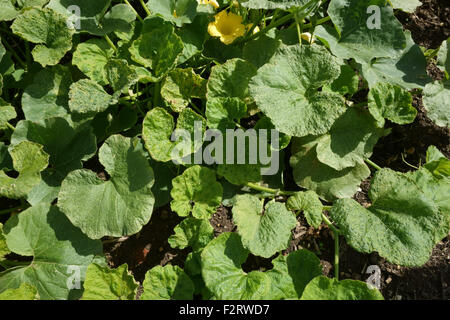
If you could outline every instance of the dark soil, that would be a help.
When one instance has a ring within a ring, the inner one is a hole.
[[[366,273],[368,266],[378,266],[381,271],[381,290],[385,298],[390,300],[423,299],[450,299],[450,236],[435,246],[429,262],[419,268],[409,268],[397,266],[387,262],[376,254],[362,254],[354,250],[345,243],[344,239],[340,239],[340,278],[366,281],[370,274]],[[173,229],[181,220],[168,205],[155,211],[149,224],[145,226],[139,234],[130,237],[124,241],[105,244],[105,252],[111,267],[116,267],[126,262],[137,280],[143,281],[146,271],[157,265],[164,265],[169,263],[183,267],[184,261],[191,249],[179,250],[171,248],[167,241],[168,237],[173,233]],[[413,124],[401,126],[391,123],[386,124],[392,130],[391,134],[381,139],[375,148],[371,159],[379,165],[403,172],[413,170],[412,166],[418,166],[425,161],[426,150],[431,145],[435,145],[445,156],[450,157],[450,133],[448,129],[436,126],[426,115],[420,94],[414,93],[413,104],[419,113]],[[429,49],[437,47],[450,36],[450,0],[422,0],[423,5],[411,14],[396,12],[398,18],[406,29],[410,30],[416,43]],[[288,248],[284,254],[304,248],[316,253],[321,260],[324,275],[333,276],[334,246],[334,236],[330,229],[324,224],[318,230],[308,226],[303,215],[299,215],[297,227],[292,231],[292,239]],[[236,231],[230,208],[222,206],[213,215],[210,221],[216,236],[224,232]],[[253,270],[268,270],[272,268],[271,259],[264,259],[250,255],[242,268],[247,272]],[[370,206],[368,194],[370,179],[363,181],[354,199],[364,206]],[[428,70],[429,76],[436,80],[441,80],[443,75],[431,60]],[[284,176],[286,188],[291,189],[294,184],[291,171],[288,166]],[[367,91],[360,94],[367,95]]]

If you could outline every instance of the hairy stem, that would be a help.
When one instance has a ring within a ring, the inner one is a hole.
[[[143,20],[138,13],[134,8],[129,2],[128,0],[124,0],[124,3],[128,5],[136,15],[139,21],[142,22],[143,22]]]
[[[382,168],[375,163],[369,159],[365,159],[365,162],[374,168],[379,171],[380,170],[382,170]]]
[[[116,53],[118,53],[118,49],[117,48],[109,37],[109,36],[105,34],[104,37],[108,44],[114,51]]]
[[[151,13],[149,9],[145,3],[144,4],[144,0],[140,0],[140,3],[143,8],[147,14],[147,15],[151,15]]]

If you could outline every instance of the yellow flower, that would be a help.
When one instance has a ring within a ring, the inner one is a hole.
[[[208,4],[212,5],[215,9],[218,9],[219,8],[219,4],[218,4],[217,0],[197,0],[198,4],[202,4],[206,5]]]
[[[301,38],[309,43],[311,43],[311,44],[315,42],[315,41],[314,37],[313,39],[311,33],[307,32],[301,34]]]
[[[219,37],[222,42],[227,45],[232,43],[235,39],[244,35],[247,28],[242,24],[242,17],[233,13],[227,13],[225,10],[215,15],[215,22],[211,22],[208,27],[208,31],[211,36],[215,37]]]

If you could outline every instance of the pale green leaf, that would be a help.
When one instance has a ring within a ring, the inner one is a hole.
[[[3,233],[3,224],[0,223],[0,262],[5,259],[3,258],[11,252],[7,246],[5,237]]]
[[[233,207],[233,219],[238,228],[237,230],[242,240],[243,245],[253,254],[267,258],[287,248],[291,235],[291,230],[295,227],[297,222],[294,215],[289,211],[283,203],[275,202],[269,202],[264,208],[263,201],[255,196],[246,194],[236,196],[236,201]]]
[[[237,98],[223,97],[218,97],[216,98],[212,98],[207,101],[205,114],[207,119],[208,127],[214,129],[218,129],[223,132],[227,129],[233,129],[236,127],[236,123],[239,123],[240,119],[244,117],[247,113],[247,108],[246,104]]]
[[[286,207],[291,210],[298,211],[303,211],[304,214],[309,225],[315,228],[319,228],[322,222],[322,216],[323,206],[317,194],[313,191],[307,191],[303,192],[297,192],[287,200]]]
[[[176,26],[180,27],[184,24],[192,23],[197,14],[197,10],[198,2],[195,0],[150,0],[147,2],[147,6],[152,14],[162,16],[165,20],[176,24]]]
[[[416,8],[422,5],[421,1],[417,0],[389,0],[394,8],[402,10],[402,11],[410,13],[415,11]]]
[[[0,294],[0,301],[3,300],[35,300],[37,297],[37,288],[27,283],[22,283],[19,288],[13,289],[8,289],[1,293]]]
[[[435,146],[430,146],[427,151],[426,158],[426,163],[424,167],[431,172],[434,176],[438,178],[445,177],[450,177],[450,160],[445,157]]]
[[[143,300],[193,300],[194,284],[187,274],[178,266],[169,265],[163,266],[157,266],[148,271],[147,270],[143,284],[144,291],[140,299]]]
[[[171,205],[172,210],[176,212],[180,216],[188,216],[191,212],[194,217],[200,219],[209,219],[213,212],[214,213],[221,203],[223,190],[221,184],[216,181],[216,175],[214,170],[197,165],[195,165],[185,170],[182,175],[178,176],[172,180],[173,187],[171,193],[172,198]]]
[[[303,300],[384,300],[382,294],[376,289],[370,288],[368,284],[361,281],[347,279],[339,281],[335,279],[331,279],[324,276],[318,276],[311,281],[306,287],[301,298]]]
[[[214,237],[214,232],[213,228],[208,220],[189,217],[185,219],[173,229],[175,233],[169,237],[168,242],[172,248],[176,248],[183,249],[189,246],[195,251],[200,250],[206,246]]]
[[[443,82],[436,82],[426,85],[423,94],[423,102],[424,106],[427,111],[427,116],[435,123],[439,126],[444,127],[450,127],[450,81],[442,83]]]
[[[417,110],[412,105],[412,97],[410,93],[398,86],[387,83],[378,83],[370,89],[368,97],[368,107],[370,112],[379,123],[384,126],[385,118],[397,124],[408,124],[413,122],[417,114]]]
[[[270,10],[275,9],[285,9],[283,10],[289,9],[293,7],[300,7],[304,5],[309,2],[306,0],[245,0],[241,1],[241,6],[251,9],[266,9]]]
[[[43,145],[28,141],[24,141],[11,148],[10,153],[14,168],[19,174],[17,178],[10,178],[4,171],[0,171],[0,196],[16,199],[25,198],[32,188],[38,184],[41,180],[41,173],[47,166],[49,162],[49,156],[43,149]]]
[[[16,9],[11,0],[0,0],[0,21],[10,21],[14,19],[18,16],[20,12]]]
[[[108,138],[99,150],[99,160],[111,178],[107,182],[97,177],[96,173],[85,169],[76,170],[69,173],[62,183],[58,198],[58,205],[72,223],[93,239],[98,239],[104,236],[114,236],[118,237],[137,233],[149,221],[152,214],[154,203],[154,197],[151,191],[154,181],[154,174],[144,153],[140,140],[127,138],[120,135],[115,135]],[[80,198],[84,200],[80,202]]]
[[[126,263],[114,269],[111,269],[106,266],[104,267],[94,263],[88,266],[86,273],[85,281],[83,286],[84,290],[82,300],[134,300],[136,294],[136,290],[138,286],[132,275],[128,271],[128,267]]]
[[[111,102],[112,102],[112,98],[99,84],[92,80],[86,79],[82,79],[77,82],[73,83],[70,87],[69,96],[69,108],[72,113],[80,114],[86,117],[92,118],[98,113],[105,111],[108,107]]]
[[[8,121],[13,119],[17,117],[17,112],[16,114],[15,108],[1,98],[0,99],[0,130],[5,130],[8,128],[7,123]]]
[[[43,66],[52,65],[56,65],[72,46],[72,41],[73,29],[67,27],[66,18],[62,15],[49,8],[43,9],[33,8],[26,11],[16,18],[11,27],[13,32],[27,41],[37,44],[32,51],[33,56],[35,61],[39,63]]]
[[[332,91],[338,93],[342,95],[346,95],[347,94],[351,96],[357,92],[359,87],[359,78],[355,71],[347,64],[340,65],[341,72],[338,78],[334,80],[331,84],[324,86],[324,90],[328,91]]]
[[[277,129],[282,132],[294,136],[304,136],[310,134],[322,134],[327,132],[331,127],[333,123],[345,110],[344,102],[341,96],[333,93],[323,92],[317,92],[318,88],[330,83],[340,75],[339,60],[334,57],[323,48],[315,45],[307,46],[293,45],[295,46],[282,46],[276,53],[269,62],[259,69],[257,75],[251,79],[249,86],[250,93],[255,100],[258,107],[270,118]]]

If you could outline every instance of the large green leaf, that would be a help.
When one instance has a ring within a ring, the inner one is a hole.
[[[40,144],[44,146],[44,151],[50,155],[49,164],[51,166],[42,172],[42,180],[28,195],[27,200],[33,205],[41,201],[51,202],[57,197],[61,183],[68,173],[73,170],[82,168],[82,161],[86,161],[94,155],[97,149],[95,136],[93,134],[90,127],[75,129],[72,128],[67,121],[61,118],[53,118],[44,120],[42,124],[26,120],[23,120],[18,123],[14,132],[11,138],[11,144],[16,145],[23,141],[29,140]]]
[[[427,149],[426,158],[426,164],[423,166],[432,173],[435,177],[440,178],[446,177],[450,179],[450,160],[445,157],[435,146],[431,146]]]
[[[201,257],[202,275],[206,286],[214,295],[217,299],[224,300],[250,300],[265,299],[270,292],[271,288],[271,279],[267,274],[257,271],[246,273],[241,269],[241,265],[247,260],[248,252],[243,246],[239,235],[235,233],[224,233],[210,242],[203,250]]]
[[[0,0],[0,21],[9,21],[15,19],[19,14],[19,10],[16,9],[11,0]]]
[[[353,58],[358,62],[363,62],[370,63],[374,57],[388,57],[395,56],[405,47],[406,42],[401,23],[394,16],[392,7],[388,4],[386,0],[371,0],[367,1],[353,0],[331,0],[328,8],[328,12],[339,33],[339,39],[332,47],[333,53],[342,58],[347,59]],[[377,12],[368,13],[369,6],[375,6],[379,11],[379,25],[375,25],[375,28],[370,28],[372,17],[377,17]]]
[[[71,72],[65,67],[60,65],[50,68],[46,68],[40,71],[34,76],[32,84],[26,87],[22,97],[22,107],[26,120],[39,121],[49,118],[56,117],[63,117],[69,120],[69,109],[68,105],[69,97],[69,89],[72,82]]]
[[[99,150],[99,160],[111,178],[107,181],[102,181],[93,171],[82,169],[73,171],[69,173],[62,183],[58,198],[58,205],[72,223],[93,239],[98,239],[104,236],[123,236],[136,233],[149,221],[153,211],[154,199],[151,189],[154,182],[154,174],[144,153],[140,140],[127,138],[120,135],[115,135],[108,138]]]
[[[276,53],[269,62],[259,69],[256,76],[251,79],[249,89],[259,108],[270,118],[277,129],[284,133],[295,136],[304,136],[310,134],[322,134],[327,132],[331,127],[333,123],[345,110],[344,102],[341,96],[336,94],[316,91],[322,86],[330,83],[339,76],[340,70],[339,66],[340,62],[323,48],[315,45],[309,46],[282,46]]]
[[[192,23],[197,14],[197,10],[198,2],[195,0],[150,0],[147,2],[147,6],[150,10],[152,14],[158,15],[180,27],[184,24]]]
[[[347,111],[336,120],[328,133],[318,138],[317,151],[318,160],[322,163],[327,165],[336,170],[341,170],[364,163],[364,159],[370,157],[373,149],[378,140],[385,131],[377,126],[377,121],[372,117],[370,113],[365,110],[353,107],[349,107]]]
[[[89,79],[82,79],[70,85],[69,98],[69,108],[72,113],[81,115],[85,117],[92,118],[98,113],[105,111],[109,106],[112,101],[112,97],[100,85],[94,81]]]
[[[322,214],[323,206],[317,194],[313,191],[306,191],[304,192],[297,192],[287,200],[286,205],[288,209],[296,211],[303,211],[304,214],[309,225],[310,225],[318,229],[322,222]]]
[[[140,37],[133,42],[130,48],[131,57],[136,62],[152,70],[152,76],[154,81],[158,81],[172,69],[175,67],[177,60],[183,49],[183,44],[180,38],[175,33],[174,27],[169,22],[165,22],[161,17],[153,16],[145,19]]]
[[[209,219],[212,213],[214,213],[222,201],[222,194],[223,192],[222,185],[216,181],[216,175],[214,170],[197,165],[195,165],[185,170],[182,175],[175,177],[172,181],[173,187],[171,193],[172,198],[171,205],[172,210],[181,216],[187,216],[192,212],[193,217],[200,219]]]
[[[112,58],[114,51],[104,39],[93,38],[81,43],[78,45],[73,55],[72,63],[78,67],[86,76],[102,85],[106,85],[107,83],[106,72],[105,67],[109,59]]]
[[[293,169],[294,180],[300,186],[314,191],[322,198],[326,200],[331,201],[337,198],[345,198],[352,197],[356,192],[361,182],[370,175],[370,169],[364,163],[358,164],[354,167],[347,168],[339,171],[320,162],[317,155],[316,148],[316,138],[312,137],[307,137],[295,140],[292,149],[292,156],[290,160],[290,164]]]
[[[179,28],[176,32],[181,39],[183,43],[183,50],[181,54],[178,58],[178,65],[185,62],[202,51],[203,49],[203,45],[206,39],[207,35],[207,28],[209,20],[207,15],[198,15],[191,24],[183,26],[183,28]]]
[[[143,284],[144,291],[140,299],[143,300],[193,300],[194,284],[187,274],[178,266],[173,266],[169,264],[163,267],[161,266],[157,266],[148,271],[147,270]]]
[[[26,11],[16,18],[11,27],[14,33],[18,35],[27,41],[37,44],[31,52],[36,62],[40,63],[44,67],[48,65],[56,65],[72,46],[72,41],[73,29],[67,27],[66,18],[60,14],[51,9],[43,9],[33,8]]]
[[[0,273],[0,293],[9,288],[17,288],[24,282],[36,287],[41,299],[78,299],[81,295],[81,285],[84,280],[87,267],[93,261],[95,256],[102,255],[102,242],[87,238],[78,228],[74,227],[58,208],[49,204],[40,203],[17,215],[12,216],[4,226],[4,231],[8,247],[15,253],[25,256],[32,256],[33,260],[30,265],[12,268]]]
[[[14,168],[19,174],[17,178],[10,178],[2,169],[0,172],[0,196],[16,199],[25,198],[32,188],[38,184],[41,180],[41,173],[47,166],[49,162],[49,156],[43,149],[43,145],[28,141],[23,141],[11,149],[10,153]]]
[[[286,207],[283,203],[275,202],[269,202],[264,208],[263,201],[252,195],[246,194],[236,196],[236,201],[233,207],[233,219],[238,228],[237,230],[242,240],[243,245],[253,254],[267,258],[287,248],[291,235],[291,231],[296,225],[297,221],[295,217]]]
[[[420,266],[428,261],[435,243],[441,240],[440,238],[447,234],[449,227],[435,202],[408,176],[388,169],[377,171],[372,181],[369,196],[373,204],[367,209],[361,206],[355,201],[351,199],[342,199],[337,201],[330,212],[331,216],[336,223],[349,244],[358,251],[367,253],[375,251],[392,263],[408,266]]]
[[[423,94],[423,102],[424,106],[427,111],[427,116],[432,120],[439,126],[446,127],[450,127],[450,81],[444,82],[436,82],[426,85]]]
[[[352,280],[348,279],[339,281],[336,279],[331,279],[324,276],[318,276],[308,283],[301,298],[303,300],[384,300],[382,294],[376,289],[370,288],[367,283],[360,281]]]
[[[138,286],[132,275],[128,271],[127,263],[113,269],[93,263],[88,266],[86,273],[85,281],[83,286],[84,290],[82,300],[134,300],[136,294],[136,290]]]
[[[281,254],[272,261],[273,268],[265,273],[271,278],[272,287],[267,298],[272,300],[287,299],[298,299],[301,297],[306,285],[314,278],[322,274],[322,269],[319,258],[311,252],[305,249],[301,249],[293,252],[286,256]]]
[[[203,249],[214,237],[214,232],[213,228],[208,220],[204,219],[198,219],[191,217],[185,219],[173,229],[175,233],[169,237],[168,242],[172,248],[176,248],[183,249],[189,246],[195,251]]]
[[[241,6],[251,9],[289,9],[293,7],[300,7],[308,3],[308,0],[245,0],[241,1]]]
[[[190,155],[195,152],[201,147],[202,143],[201,139],[206,128],[206,121],[199,115],[189,108],[183,109],[178,118],[176,128],[174,128],[174,118],[165,109],[157,107],[149,111],[144,119],[142,135],[145,142],[146,147],[153,159],[164,162],[171,160],[182,162],[183,158]],[[173,140],[171,139],[174,129],[180,130],[180,136]],[[202,136],[196,142],[195,132]]]
[[[186,69],[175,69],[171,71],[163,81],[161,89],[161,95],[169,104],[173,111],[178,112],[182,111],[186,107],[187,107],[191,98],[197,98],[204,99],[206,92],[206,80],[195,73],[191,67]]]
[[[251,64],[241,59],[237,58],[235,59],[231,59],[220,65],[213,66],[207,85],[207,101],[213,98],[222,97],[239,98],[247,103],[248,97],[249,99],[248,86],[249,81],[256,73],[256,68]]]
[[[208,127],[214,129],[220,129],[223,133],[227,129],[234,129],[241,118],[243,118],[247,113],[247,105],[238,98],[222,97],[218,97],[216,98],[212,98],[207,101],[205,114],[207,118]]]
[[[417,110],[412,105],[412,97],[410,93],[398,86],[387,83],[380,82],[370,89],[368,97],[368,107],[370,112],[379,123],[384,126],[385,118],[397,124],[408,124],[413,122],[417,114]]]

